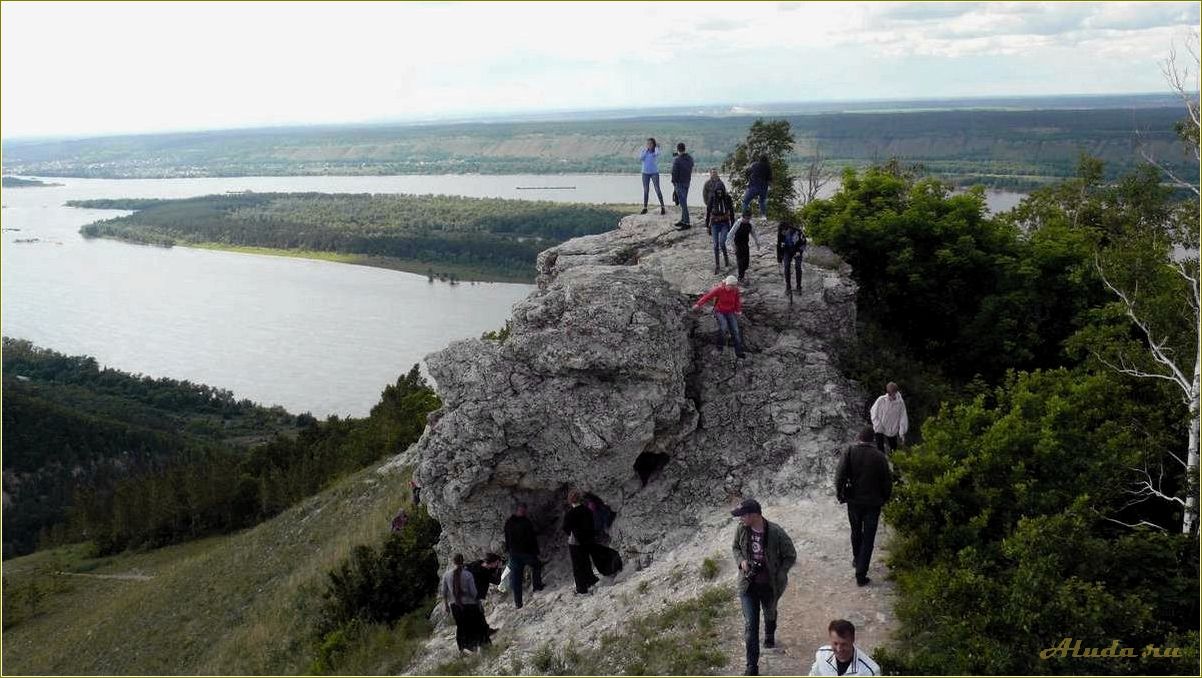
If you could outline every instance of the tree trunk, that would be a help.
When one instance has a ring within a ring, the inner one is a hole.
[[[1202,371],[1202,359],[1196,359],[1190,395],[1189,410],[1189,438],[1186,465],[1187,492],[1185,512],[1183,518],[1183,534],[1191,534],[1196,525],[1199,463],[1199,397],[1200,375]]]

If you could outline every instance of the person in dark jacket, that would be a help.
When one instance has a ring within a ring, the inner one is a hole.
[[[800,292],[802,276],[802,265],[803,255],[807,245],[807,239],[802,229],[789,218],[786,218],[779,223],[776,250],[777,261],[786,284],[786,291],[790,304],[793,300],[793,288],[791,276],[795,269],[797,290]]]
[[[716,168],[710,168],[710,177],[703,186],[703,201],[707,209],[707,212],[716,190],[720,186],[725,190],[725,185],[722,181]]]
[[[772,180],[772,171],[768,156],[761,154],[748,170],[747,176],[748,180],[748,186],[743,199],[742,207],[744,211],[748,209],[753,199],[758,197],[760,214],[761,219],[767,217],[767,202],[768,188]]]
[[[777,603],[787,586],[789,569],[796,563],[796,551],[792,540],[780,526],[763,518],[760,504],[755,499],[745,499],[730,513],[739,519],[740,524],[736,531],[732,546],[733,555],[739,571],[739,593],[745,624],[746,675],[758,675],[759,641],[759,624],[762,611],[764,623],[764,648],[775,648],[775,633],[777,622]]]
[[[671,171],[671,179],[681,211],[681,217],[676,225],[681,231],[690,228],[690,216],[688,210],[687,199],[694,163],[693,158],[686,151],[685,143],[677,143],[677,149]]]
[[[719,264],[719,252],[720,250],[726,267],[730,266],[727,250],[727,237],[734,221],[734,205],[732,197],[728,194],[724,185],[719,184],[716,188],[714,195],[707,206],[706,217],[707,229],[713,238],[714,258],[714,274],[718,274],[721,270]]]
[[[501,583],[502,560],[499,555],[492,553],[487,553],[483,559],[474,561],[465,565],[465,569],[471,574],[475,587],[476,597],[481,606],[481,612],[483,612],[483,602],[487,596],[490,585]],[[489,636],[495,633],[497,629],[492,629],[485,620],[485,629]]]
[[[867,574],[876,536],[881,508],[890,498],[892,490],[892,475],[886,455],[875,447],[873,427],[865,427],[859,434],[857,443],[851,446],[844,452],[837,469],[835,479],[836,496],[840,503],[847,503],[856,585],[863,586],[871,582]]]
[[[528,508],[525,503],[518,503],[513,514],[505,522],[503,531],[506,551],[509,555],[510,585],[513,590],[515,608],[521,608],[523,604],[523,584],[525,567],[531,567],[533,582],[533,591],[537,592],[543,590],[542,573],[542,564],[539,558],[539,548],[536,527],[527,515]]]
[[[739,283],[743,283],[745,274],[749,267],[750,251],[749,238],[754,240],[759,253],[760,250],[760,242],[751,221],[751,210],[745,210],[740,220],[736,224],[727,237],[728,242],[733,244],[735,249],[737,265],[737,278]]]
[[[576,594],[585,595],[590,593],[590,588],[600,580],[594,572],[590,556],[590,551],[595,542],[593,513],[582,503],[582,493],[578,490],[571,490],[568,496],[569,509],[564,518],[563,531],[569,535],[568,540],[569,553],[572,565]]]

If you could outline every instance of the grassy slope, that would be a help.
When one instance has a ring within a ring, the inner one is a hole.
[[[131,581],[68,577],[67,591],[49,596],[36,615],[4,631],[3,668],[5,674],[119,673],[124,674],[293,674],[306,671],[311,655],[307,634],[327,572],[358,544],[379,542],[385,535],[400,498],[405,496],[408,474],[395,469],[384,476],[369,468],[339,482],[274,519],[241,533],[175,546],[140,554],[126,554],[93,562],[80,557],[78,547],[38,553],[4,563],[4,579],[18,584],[38,568],[63,567],[52,562],[57,557],[67,569],[95,574],[139,572],[155,576],[151,581]],[[377,659],[380,669],[391,669],[387,655]]]

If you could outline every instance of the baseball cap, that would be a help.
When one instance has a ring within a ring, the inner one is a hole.
[[[731,515],[737,517],[749,514],[762,514],[762,510],[759,502],[753,499],[745,499],[737,508],[731,511]]]

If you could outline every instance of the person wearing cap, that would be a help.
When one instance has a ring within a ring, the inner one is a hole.
[[[742,217],[730,231],[727,237],[727,243],[733,243],[736,252],[737,270],[737,280],[743,284],[746,271],[749,267],[750,250],[749,238],[755,241],[757,253],[761,250],[760,242],[751,221],[752,211],[748,209],[743,211]]]
[[[746,663],[745,675],[759,675],[759,628],[761,613],[764,621],[764,648],[775,648],[775,632],[777,624],[777,603],[787,586],[789,570],[796,562],[796,552],[792,540],[780,526],[763,518],[761,505],[755,499],[746,499],[730,513],[740,519],[731,548],[739,570],[739,594],[744,620]]]
[[[714,303],[714,314],[718,324],[717,337],[718,351],[722,352],[725,348],[727,332],[732,336],[735,347],[736,357],[741,359],[745,356],[737,318],[737,314],[741,311],[741,299],[738,287],[738,279],[734,276],[729,276],[704,295],[694,304],[693,309],[697,310],[712,299]]]
[[[847,620],[837,619],[830,622],[828,628],[829,644],[821,646],[816,653],[814,662],[809,671],[809,676],[876,676],[881,675],[880,667],[868,654],[855,646],[855,626]]]
[[[888,459],[874,444],[873,428],[865,426],[860,433],[857,442],[844,451],[836,471],[835,480],[836,496],[839,502],[847,504],[855,577],[858,586],[865,586],[872,580],[867,576],[882,507],[890,498],[892,490],[892,477]]]

